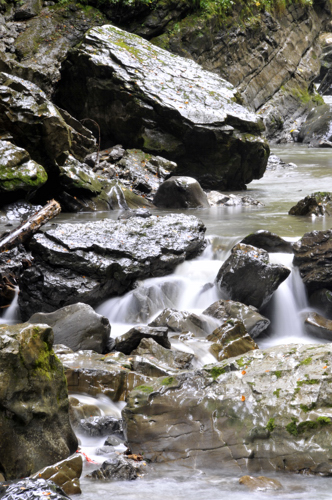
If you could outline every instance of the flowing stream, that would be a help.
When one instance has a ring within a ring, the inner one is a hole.
[[[250,184],[246,193],[264,203],[265,207],[214,207],[209,209],[193,210],[188,212],[201,218],[207,227],[208,246],[202,255],[196,259],[182,264],[169,276],[142,281],[137,288],[123,296],[105,301],[97,310],[109,318],[112,326],[112,337],[128,331],[135,323],[147,324],[166,307],[192,311],[199,314],[219,297],[213,282],[221,265],[228,256],[232,246],[249,233],[262,229],[271,231],[291,241],[296,241],[307,231],[329,229],[332,224],[332,217],[297,217],[288,215],[289,209],[302,198],[315,191],[331,191],[332,153],[329,149],[310,149],[304,146],[294,144],[281,147],[275,147],[273,153],[281,157],[286,163],[293,162],[294,166],[267,171],[263,178]],[[221,469],[220,474],[167,464],[146,465],[147,473],[135,482],[95,482],[83,477],[94,465],[87,463],[81,481],[83,493],[80,500],[115,499],[138,500],[148,498],[201,500],[202,496],[207,500],[230,497],[234,500],[269,498],[300,500],[315,496],[322,500],[331,498],[330,479],[324,478],[281,474],[275,475],[268,473],[268,477],[277,477],[285,488],[279,492],[251,493],[237,483],[240,476],[230,476]],[[305,334],[302,326],[301,313],[308,308],[304,287],[296,269],[292,269],[290,277],[279,287],[265,313],[272,322],[267,334],[254,340],[262,347],[285,343],[314,343],[319,341]],[[172,341],[173,347],[195,353],[197,367],[215,360],[204,347],[204,339]],[[62,214],[57,218],[58,223],[98,220],[106,217],[117,218],[118,211],[108,213],[80,214]],[[104,438],[98,441],[80,436],[82,448],[88,456],[101,463],[106,458],[96,455],[95,448],[103,444]],[[99,404],[103,412],[117,416],[122,407],[104,399],[89,398],[95,404]],[[292,256],[287,254],[270,254],[271,262],[280,262],[292,268]],[[14,303],[0,321],[5,322],[16,319]],[[211,332],[215,326],[211,320]],[[159,215],[168,211],[157,211]],[[81,399],[86,396],[74,395]]]

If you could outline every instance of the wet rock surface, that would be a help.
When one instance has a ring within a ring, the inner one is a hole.
[[[240,355],[252,350],[258,349],[258,345],[253,340],[248,333],[242,321],[238,320],[228,320],[228,322],[222,325],[212,332],[206,339],[212,343],[209,351],[215,356],[218,361]]]
[[[97,121],[102,129],[104,138],[136,147],[141,147],[142,142],[147,152],[167,157],[178,164],[176,174],[194,176],[203,187],[223,189],[241,189],[254,178],[260,178],[264,173],[269,152],[268,145],[260,135],[263,129],[259,118],[234,102],[236,92],[232,86],[213,74],[204,72],[198,65],[185,59],[176,57],[150,44],[142,39],[111,26],[89,30],[79,48],[71,53],[61,74],[65,85],[60,84],[57,99],[61,106],[78,118],[82,118],[81,101],[85,102],[84,115]],[[86,84],[89,79],[89,91]]]
[[[332,292],[327,289],[324,288],[317,290],[312,293],[309,298],[309,302],[310,306],[328,318],[332,320]]]
[[[255,338],[271,324],[269,319],[261,315],[255,307],[246,305],[232,300],[220,300],[215,302],[205,310],[204,310],[202,314],[213,317],[219,320],[223,323],[233,319],[242,321],[247,331],[253,339]]]
[[[97,436],[107,436],[113,434],[123,439],[123,431],[122,420],[108,415],[91,417],[86,419],[82,419],[80,422],[79,430],[84,433],[90,436],[96,437]]]
[[[207,195],[208,201],[210,206],[224,206],[228,207],[235,206],[264,206],[264,204],[259,201],[248,195],[244,196],[240,196],[232,194],[227,194],[221,193],[217,191],[210,191]]]
[[[24,500],[33,500],[40,497],[49,497],[55,500],[66,500],[71,499],[64,491],[52,481],[39,478],[40,479],[23,479],[14,484],[11,484],[6,488],[4,496],[1,496],[2,500],[11,500],[15,499]]]
[[[196,208],[200,207],[205,208],[209,208],[209,203],[206,195],[197,181],[190,177],[184,177],[174,176],[162,183],[158,189],[154,197],[153,202],[157,207],[166,208]]]
[[[278,252],[285,253],[291,253],[293,252],[291,243],[285,240],[276,234],[269,231],[264,230],[260,230],[250,234],[240,241],[242,244],[254,246],[265,250],[270,253],[274,253]]]
[[[0,325],[0,370],[1,374],[0,391],[1,406],[0,417],[2,451],[0,461],[0,468],[4,473],[7,480],[29,475],[44,467],[64,459],[77,450],[77,441],[69,422],[67,388],[62,365],[52,351],[53,335],[51,328],[45,325],[20,324],[12,326]]]
[[[20,298],[19,302],[22,318],[30,317],[31,312],[50,312],[71,303],[82,302],[94,305],[110,296],[120,294],[131,288],[135,280],[153,276],[161,276],[171,272],[176,266],[187,258],[194,257],[202,251],[205,245],[204,235],[205,227],[196,217],[176,214],[162,217],[153,216],[147,219],[135,218],[118,221],[107,220],[83,224],[63,224],[55,229],[36,234],[31,241],[30,246],[36,264],[23,273],[20,280]]]
[[[168,328],[162,327],[137,326],[129,330],[126,334],[116,337],[114,349],[121,352],[125,354],[131,354],[133,350],[138,347],[142,339],[150,338],[154,340],[164,348],[170,349],[171,345],[168,338]]]
[[[87,476],[94,479],[109,480],[135,480],[138,476],[139,468],[139,464],[135,464],[132,460],[129,460],[122,456],[121,456],[108,460],[103,463],[101,468],[94,471]]]
[[[40,478],[52,481],[57,485],[61,487],[64,492],[69,495],[81,493],[80,482],[79,480],[82,473],[83,464],[82,457],[76,454],[66,459],[56,463],[39,471],[30,477],[33,479],[38,479]]]
[[[301,277],[309,293],[313,293],[315,290],[324,289],[332,290],[332,261],[331,257],[332,237],[332,230],[325,231],[313,231],[305,234],[300,240],[293,245],[294,253],[294,258],[293,262],[299,269]]]
[[[149,323],[149,326],[156,327],[167,327],[170,331],[175,332],[190,332],[194,334],[199,337],[205,337],[210,330],[210,326],[208,323],[207,319],[190,312],[184,311],[180,311],[173,309],[167,308],[158,315],[153,321]]]
[[[331,444],[330,428],[332,415],[330,406],[332,394],[330,388],[331,375],[329,367],[332,363],[329,345],[290,345],[258,350],[205,367],[200,371],[183,373],[155,380],[148,391],[138,388],[129,395],[127,407],[123,411],[125,435],[133,453],[143,452],[145,458],[156,462],[184,460],[187,466],[193,464],[201,467],[219,469],[221,464],[230,471],[240,470],[253,473],[262,469],[298,472],[305,470],[308,474],[331,475],[331,466],[327,458]]]
[[[311,335],[317,338],[324,339],[332,341],[332,321],[315,312],[311,312],[306,316],[304,324],[306,331]]]
[[[22,244],[6,252],[0,252],[0,306],[9,306],[14,298],[15,296],[18,285],[19,276],[23,270],[31,266],[32,260],[30,253],[26,251]]]
[[[305,144],[309,144],[314,147],[332,147],[332,136],[331,129],[332,113],[330,105],[324,104],[314,109],[310,112],[300,130],[300,133],[297,140]]]
[[[299,216],[314,215],[319,216],[332,214],[332,193],[326,192],[317,192],[307,196],[301,200],[294,206],[289,210],[289,215],[295,215]]]
[[[270,478],[263,476],[254,477],[250,476],[242,476],[239,480],[239,484],[243,485],[252,491],[260,491],[275,490],[279,490],[283,489],[282,484],[278,480]]]
[[[60,309],[52,313],[37,313],[29,318],[28,323],[41,323],[51,325],[54,335],[54,343],[66,345],[74,351],[83,350],[92,350],[98,353],[106,353],[111,330],[111,327],[107,318],[96,313],[90,305],[78,303]]]
[[[56,159],[61,163],[61,156],[63,152],[68,151],[84,156],[94,148],[95,141],[90,131],[86,129],[80,124],[78,132],[74,127],[75,119],[69,126],[57,108],[35,84],[12,75],[0,72],[0,132],[11,134],[16,145],[27,150],[33,160],[41,164],[48,172],[57,170]]]
[[[156,358],[157,364],[161,364],[164,369],[187,369],[191,368],[191,362],[194,356],[193,354],[180,351],[176,350],[167,349],[159,344],[153,338],[147,339],[142,339],[139,345],[131,354],[134,356],[148,357],[150,359]]]
[[[216,284],[223,295],[229,299],[241,302],[247,305],[251,305],[259,309],[265,305],[270,299],[273,293],[278,287],[290,274],[290,270],[284,266],[269,264],[269,260],[268,253],[264,250],[248,245],[240,244],[233,247],[231,255],[224,263],[221,267],[216,278]]]

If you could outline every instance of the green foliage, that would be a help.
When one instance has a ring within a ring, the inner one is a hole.
[[[300,408],[306,413],[310,411],[316,407],[316,405],[317,404],[313,403],[309,406],[302,404],[300,404]]]
[[[279,394],[281,390],[281,388],[279,388],[277,389],[272,393],[278,398],[279,398]]]
[[[274,374],[277,378],[277,379],[281,378],[282,374],[282,372],[280,371],[275,371]]]
[[[305,359],[300,362],[300,365],[309,365],[312,361],[312,359],[313,358],[309,357]]]
[[[220,375],[225,373],[225,369],[220,367],[214,366],[210,371],[210,373],[213,379],[216,380]]]
[[[292,422],[290,423],[286,426],[286,430],[291,434],[296,437],[306,431],[308,431],[316,429],[320,426],[325,426],[330,424],[332,420],[328,417],[321,416],[323,417],[318,417],[315,421],[311,420],[304,421],[297,424],[298,420],[299,419],[293,418],[292,417]]]

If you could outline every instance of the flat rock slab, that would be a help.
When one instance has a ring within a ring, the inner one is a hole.
[[[126,147],[139,147],[150,153],[164,156],[178,164],[177,175],[187,175],[195,177],[203,187],[219,189],[243,189],[246,183],[262,176],[265,170],[269,153],[269,146],[261,134],[264,128],[260,118],[237,103],[236,88],[215,74],[205,71],[197,64],[192,61],[172,54],[151,44],[142,38],[109,25],[88,30],[82,43],[70,54],[63,68],[57,99],[61,106],[80,119],[88,117],[99,123],[105,141],[119,142]]]
[[[234,472],[250,473],[275,470],[332,475],[332,465],[329,459],[332,442],[332,357],[330,344],[320,345],[287,345],[252,351],[243,355],[206,366],[200,371],[183,373],[157,379],[150,386],[138,387],[128,397],[127,406],[123,411],[125,437],[132,452],[144,454],[144,459],[161,462],[166,461],[183,460],[187,467],[191,464],[201,468],[228,469]]]
[[[22,318],[28,318],[34,312],[51,312],[63,306],[78,302],[83,302],[94,306],[109,297],[121,294],[130,289],[135,280],[155,276],[163,276],[173,271],[176,265],[188,258],[196,256],[205,246],[205,227],[197,217],[178,214],[172,214],[164,217],[152,216],[147,219],[133,218],[118,221],[106,220],[84,224],[64,224],[43,233],[36,234],[32,239],[30,245],[36,264],[25,271],[21,278],[19,304]]]

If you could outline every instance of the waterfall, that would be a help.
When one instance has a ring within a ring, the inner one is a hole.
[[[0,324],[15,324],[19,319],[18,298],[19,289],[17,286],[15,289],[15,295],[10,305],[5,311],[3,315],[0,319]]]

